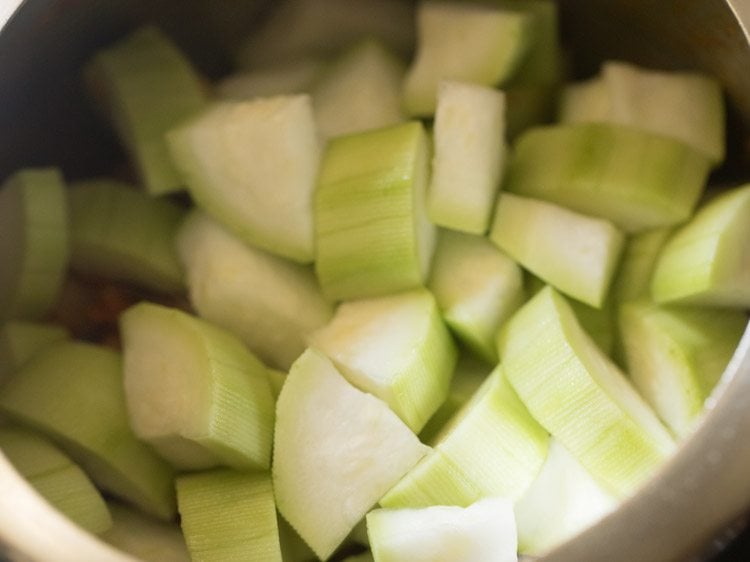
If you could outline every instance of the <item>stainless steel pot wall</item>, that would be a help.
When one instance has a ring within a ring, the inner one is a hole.
[[[17,11],[0,33],[0,179],[19,166],[59,164],[69,178],[110,171],[120,154],[112,137],[92,115],[80,89],[79,69],[91,50],[118,37],[142,21],[155,20],[179,41],[208,76],[219,76],[229,69],[225,52],[260,12],[274,3],[248,0],[109,1],[79,0],[0,0],[0,27],[12,11]],[[544,558],[554,562],[680,560],[706,549],[711,539],[750,507],[750,343],[750,334],[746,333],[709,405],[703,423],[675,457],[645,489],[596,526]],[[713,73],[724,83],[730,104],[731,147],[728,164],[717,176],[721,182],[750,178],[750,123],[750,0],[560,0],[564,39],[571,49],[575,73],[586,76],[603,58],[618,58],[668,68],[697,67]],[[109,560],[114,555],[43,511],[39,500],[16,476],[0,456],[0,542],[31,557],[61,560]],[[55,541],[44,540],[46,524],[73,537],[72,552],[61,552]]]

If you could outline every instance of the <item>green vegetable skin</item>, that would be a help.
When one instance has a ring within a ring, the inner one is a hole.
[[[504,0],[488,3],[424,1],[412,8],[385,0],[374,13],[356,1],[330,0],[337,8],[324,18],[318,0],[290,0],[245,45],[246,70],[217,88],[223,102],[206,108],[202,90],[187,91],[186,107],[143,125],[151,108],[125,102],[116,126],[154,199],[132,193],[92,197],[97,190],[121,191],[114,180],[97,180],[70,199],[71,219],[34,200],[60,237],[36,236],[33,225],[9,220],[1,227],[42,241],[37,250],[0,246],[17,264],[0,273],[0,288],[36,272],[48,272],[50,280],[0,298],[10,317],[36,321],[54,299],[67,262],[69,232],[72,268],[179,295],[187,288],[186,311],[149,304],[136,305],[121,316],[124,370],[116,352],[45,330],[18,345],[11,323],[0,334],[0,353],[19,361],[0,390],[0,411],[41,431],[87,470],[94,483],[168,522],[141,521],[113,508],[114,529],[104,538],[150,560],[252,559],[275,560],[344,559],[351,541],[371,546],[361,558],[377,562],[431,560],[474,562],[543,553],[593,523],[639,489],[695,425],[746,324],[750,185],[700,203],[707,175],[724,155],[723,110],[716,82],[708,77],[665,75],[611,62],[594,82],[567,88],[564,123],[530,128],[564,77],[553,1]],[[13,183],[40,179],[63,187],[56,172],[23,172],[0,196],[0,216],[11,216],[27,202]],[[691,100],[660,113],[666,94],[640,104],[643,91],[660,82]],[[163,193],[184,186],[198,208],[186,214]],[[133,95],[131,69],[109,85],[117,96]],[[418,33],[383,24],[376,11],[398,22],[416,20]],[[195,80],[184,65],[164,88]],[[472,106],[474,94],[486,96],[491,116]],[[451,92],[447,126],[437,92]],[[141,229],[132,227],[137,208],[149,214]],[[72,423],[76,409],[101,417]],[[464,193],[458,177],[472,178],[473,196]],[[503,178],[503,143],[513,138]],[[91,514],[100,529],[109,524],[106,514]],[[470,154],[473,141],[493,154]],[[176,506],[186,541],[177,535]],[[438,109],[434,133],[426,122]],[[474,374],[462,379],[467,360]]]

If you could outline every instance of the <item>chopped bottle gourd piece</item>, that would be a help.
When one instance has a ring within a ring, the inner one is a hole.
[[[259,22],[240,48],[237,56],[239,67],[252,69],[261,66],[279,65],[310,56],[330,56],[364,37],[376,38],[400,54],[406,54],[414,48],[414,9],[411,3],[400,0],[379,0],[375,4],[370,0],[277,0],[265,20]]]
[[[170,153],[191,194],[198,206],[229,229],[245,243],[302,263],[313,262],[313,228],[312,201],[321,153],[321,144],[318,136],[310,97],[304,94],[239,101],[225,101],[216,104],[193,119],[171,130],[167,136]]]
[[[83,470],[53,444],[40,436],[28,431],[4,426],[0,430],[0,449],[18,472],[22,476],[53,506],[75,523],[88,531],[96,534],[104,532],[112,526],[112,517],[100,493]]]
[[[424,0],[417,5],[417,44],[415,57],[407,73],[403,87],[403,98],[404,108],[410,115],[424,117],[433,115],[436,111],[438,86],[442,80],[451,80],[489,86],[499,86],[512,77],[519,67],[530,47],[535,21],[531,14],[512,10],[506,10],[496,5],[489,4],[450,2],[434,0]]]
[[[377,296],[415,288],[421,285],[427,277],[434,247],[435,227],[427,219],[424,199],[429,172],[427,135],[421,122],[413,122],[335,138],[330,141],[323,158],[315,199],[316,256],[315,269],[324,294],[330,299],[345,300]]]
[[[68,339],[71,335],[65,326],[49,323],[10,320],[0,327],[0,384],[20,368],[23,364],[49,344],[56,343]]]
[[[689,145],[709,158],[714,165],[722,162],[725,154],[725,111],[723,95],[720,83],[714,78],[702,73],[649,70],[633,64],[617,61],[608,61],[603,64],[599,76],[582,84],[573,84],[565,89],[562,96],[560,120],[564,122],[610,122],[631,126],[679,140]]]
[[[432,163],[432,171],[427,200],[430,219],[438,225],[460,231],[476,234],[484,234],[489,228],[494,200],[499,189],[505,162],[505,98],[503,92],[484,86],[452,81],[443,81],[438,85],[437,104],[434,126],[434,138],[435,152]]]
[[[286,370],[304,350],[307,336],[327,323],[333,314],[333,307],[323,296],[312,269],[245,245],[216,222],[200,212],[194,212],[185,222],[178,235],[177,242],[178,253],[185,269],[191,302],[200,316],[234,333],[269,366]]]
[[[505,326],[499,339],[499,352],[507,378],[531,414],[543,426],[585,467],[605,490],[620,499],[631,495],[661,464],[675,449],[674,441],[664,426],[622,373],[583,330],[564,297],[548,286],[526,303]]]
[[[0,321],[11,319],[38,319],[45,315],[54,304],[59,294],[68,265],[69,255],[68,209],[63,178],[56,168],[24,169],[9,177],[0,188],[0,264]]]
[[[130,427],[126,407],[122,377],[122,362],[119,353],[107,348],[86,343],[72,341],[52,344],[29,361],[0,389],[0,411],[15,421],[31,427],[46,435],[77,462],[99,487],[155,516],[165,520],[173,517],[176,510],[173,486],[173,470],[145,444],[137,440]]]
[[[657,262],[650,285],[652,298],[658,302],[741,308],[750,308],[750,267],[748,258],[750,234],[750,184],[728,190],[711,200],[698,210],[691,220],[677,229],[666,243]]]
[[[517,562],[517,534],[512,502],[504,498],[491,497],[480,500],[465,508],[454,506],[433,506],[415,509],[376,509],[367,514],[367,525],[374,562]]]
[[[485,238],[443,229],[439,234],[428,285],[442,311],[443,319],[458,339],[477,356],[491,363],[497,363],[496,337],[500,327],[524,301],[523,275],[520,266]]]
[[[422,289],[388,296],[342,303],[329,324],[311,336],[310,343],[329,357],[341,373],[354,386],[383,400],[415,433],[419,432],[447,397],[457,353],[449,332],[442,320],[436,303],[431,293]]]
[[[667,240],[674,230],[673,228],[660,228],[633,235],[626,242],[622,257],[611,291],[613,300],[620,303],[649,297],[651,280],[659,255]]]
[[[581,214],[545,201],[501,193],[496,206],[494,219],[490,235],[490,240],[522,266],[566,294],[595,308],[602,307],[614,275],[625,241],[625,235],[609,221]]]
[[[531,416],[505,378],[502,366],[498,366],[469,401],[447,424],[435,438],[433,450],[398,482],[380,501],[381,506],[390,508],[411,507],[424,507],[432,505],[456,505],[464,507],[484,497],[500,496],[515,500],[520,497],[539,471],[547,454],[548,434]]]
[[[265,367],[233,334],[180,310],[143,302],[126,310],[120,317],[120,331],[123,342],[124,387],[131,427],[138,437],[153,446],[154,450],[178,469],[195,470],[225,465],[240,470],[269,469],[273,434],[274,402]]]
[[[169,155],[164,135],[171,127],[203,110],[207,103],[207,96],[200,78],[191,64],[170,39],[155,27],[147,26],[137,30],[120,41],[96,53],[85,69],[88,90],[112,123],[122,143],[131,154],[147,192],[154,196],[179,190],[184,186]]]
[[[293,364],[277,403],[272,475],[277,506],[281,514],[310,546],[321,560],[327,559],[373,506],[428,450],[399,418],[382,401],[357,389],[348,383],[327,358],[314,349],[309,349]]]
[[[514,506],[515,518],[517,524],[519,553],[531,555],[541,555],[588,528],[617,507],[619,501],[600,487],[592,477],[581,465],[556,439],[551,439],[547,458],[541,470],[526,492]]]
[[[276,511],[271,478],[267,472],[240,472],[228,469],[218,469],[206,472],[180,475],[176,480],[177,499],[183,533],[193,562],[212,562],[250,560],[273,562],[282,562]]]
[[[747,317],[744,311],[680,306],[660,305],[646,300],[627,302],[621,306],[619,318],[621,338],[628,372],[635,387],[677,437],[686,437],[694,427],[704,409],[704,404],[727,366],[747,325]]]
[[[320,132],[325,138],[329,138],[397,124],[405,120],[401,107],[401,84],[405,70],[404,63],[382,43],[373,39],[363,39],[347,49],[318,76],[310,90],[312,97],[315,118]]]
[[[711,165],[707,157],[684,143],[664,136],[626,126],[607,123],[574,123],[531,128],[525,132],[515,143],[503,189],[519,195],[547,200],[578,212],[607,219],[628,233],[681,223],[691,215],[703,191]]]
[[[112,516],[113,524],[111,528],[101,535],[102,539],[113,546],[135,557],[144,562],[192,562],[181,529],[177,524],[160,521],[147,516],[139,511],[118,503],[110,502],[108,506]]]
[[[152,198],[128,185],[111,179],[101,178],[72,183],[68,195],[70,211],[71,266],[79,272],[101,276],[119,281],[129,282],[147,289],[169,293],[180,293],[184,287],[183,274],[174,246],[177,229],[185,214],[180,207],[164,199]]]
[[[466,354],[460,354],[451,381],[448,397],[431,418],[419,434],[420,441],[428,445],[433,445],[441,430],[460,409],[473,396],[490,374],[492,370],[492,366]]]
[[[224,78],[215,86],[218,99],[239,101],[262,97],[308,93],[313,82],[324,66],[324,62],[320,58],[309,57],[289,61],[283,64],[266,67],[254,68],[253,70],[239,71]]]

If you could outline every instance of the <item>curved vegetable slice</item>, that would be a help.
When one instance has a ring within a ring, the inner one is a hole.
[[[282,562],[278,526],[271,479],[267,472],[239,472],[227,469],[220,469],[201,473],[181,475],[176,481],[177,497],[182,529],[193,562],[205,561],[258,560],[270,562]]]
[[[456,358],[456,350],[450,335],[441,318],[433,296],[427,290],[418,290],[383,297],[342,303],[330,323],[310,338],[311,344],[328,356],[352,385],[381,399],[416,433],[422,429],[430,417],[446,399]]]
[[[747,325],[747,316],[743,311],[693,307],[660,305],[644,300],[622,304],[619,316],[621,337],[628,371],[635,386],[677,437],[685,437],[693,428],[704,408],[704,404],[730,360]]]
[[[218,103],[204,113],[169,132],[167,140],[174,161],[198,206],[224,225],[245,243],[299,262],[307,263],[313,260],[313,234],[312,201],[321,152],[310,96],[303,94],[256,99],[247,101]]]
[[[575,211],[609,220],[626,232],[632,233],[682,222],[691,215],[704,189],[711,163],[705,155],[677,140],[627,126],[605,123],[575,123],[532,128],[525,132],[515,143],[503,189],[518,195],[542,199],[567,207]]]
[[[497,363],[496,337],[500,327],[524,301],[523,275],[520,266],[501,251],[486,238],[447,230],[440,230],[428,286],[433,293],[442,311],[444,320],[459,340],[478,356],[490,363]]]
[[[603,490],[574,457],[557,441],[557,440],[551,439],[547,460],[537,477],[526,492],[514,506],[515,516],[518,528],[519,552],[530,555],[540,555],[574,536],[593,524],[617,507],[618,500]]]
[[[371,39],[364,39],[351,46],[335,60],[317,77],[311,90],[315,117],[320,131],[324,137],[329,138],[397,124],[405,120],[401,107],[401,84],[404,73],[404,63],[381,42]]]
[[[267,364],[286,370],[304,350],[306,336],[326,324],[333,314],[333,307],[324,298],[311,269],[245,245],[217,223],[202,213],[196,212],[185,221],[178,235],[178,253],[185,268],[191,301],[200,316],[234,333]]]
[[[316,244],[316,272],[324,292],[330,299],[343,300],[371,297],[416,288],[422,284],[428,273],[434,245],[435,228],[427,219],[424,199],[429,172],[427,136],[421,123],[414,121],[408,123],[331,139],[324,155],[315,198]]]
[[[278,400],[273,459],[273,477],[277,506],[280,512],[322,560],[327,559],[386,491],[414,465],[428,450],[396,415],[380,400],[353,387],[340,375],[330,360],[314,349],[308,349],[293,365]]]
[[[453,417],[435,438],[433,450],[388,492],[380,501],[381,506],[390,508],[405,507],[424,507],[432,505],[456,505],[464,507],[484,497],[501,496],[514,500],[521,496],[541,468],[547,453],[548,434],[531,416],[504,376],[502,366],[498,366],[464,407]]]
[[[72,460],[50,442],[35,433],[3,426],[0,430],[0,450],[11,462],[16,470],[53,506],[83,528],[93,533],[102,533],[112,526],[112,517],[101,495],[89,478]]]
[[[741,308],[750,308],[750,268],[748,264],[748,241],[750,237],[750,183],[723,193],[698,210],[692,219],[676,231],[666,243],[657,262],[651,283],[651,296],[655,301],[663,303],[678,303]]]
[[[546,287],[523,306],[503,329],[499,342],[499,351],[508,379],[533,416],[586,468],[605,490],[619,498],[629,496],[659,467],[675,448],[673,440],[662,424],[620,371],[581,328],[570,306],[562,296],[550,287]]]
[[[27,361],[47,345],[68,339],[70,335],[69,331],[61,325],[36,322],[18,321],[9,321],[0,327],[0,383],[18,369]]]
[[[47,435],[80,464],[98,486],[162,519],[171,519],[176,511],[173,484],[173,471],[149,447],[136,439],[130,427],[125,402],[120,354],[110,349],[82,342],[63,342],[50,346],[30,360],[0,391],[0,410],[13,419],[28,425]]]
[[[68,208],[62,176],[56,168],[21,170],[6,180],[0,188],[0,279],[0,321],[8,318],[21,319],[39,319],[52,307],[59,293],[67,268],[69,256]]]
[[[152,196],[179,190],[182,186],[182,181],[169,155],[164,136],[167,131],[182,121],[203,110],[207,102],[206,93],[195,70],[171,40],[155,27],[149,26],[137,30],[117,43],[98,52],[85,68],[87,83],[91,94],[100,104],[112,122],[122,142],[132,154],[146,189]]]
[[[509,10],[486,4],[437,1],[423,1],[417,7],[417,25],[418,43],[415,58],[404,81],[404,107],[413,116],[429,116],[435,114],[438,85],[442,80],[454,80],[489,86],[499,85],[512,76],[528,51],[530,45],[534,20],[530,14]]]
[[[505,95],[498,90],[478,85],[453,81],[442,81],[438,87],[434,132],[435,153],[432,164],[432,172],[428,194],[428,210],[431,220],[441,226],[469,233],[484,234],[489,228],[494,200],[499,189],[505,162]]]
[[[568,295],[596,308],[602,307],[609,290],[625,241],[625,235],[609,221],[584,215],[545,201],[501,193],[496,206],[494,220],[490,234],[490,240],[524,267]]]
[[[235,336],[205,321],[178,310],[144,302],[127,309],[120,317],[120,329],[123,342],[124,386],[131,426],[138,437],[151,444],[158,453],[177,468],[184,470],[202,469],[219,465],[242,469],[269,469],[273,430],[274,402],[265,367]]]
[[[503,498],[485,498],[465,508],[454,506],[434,506],[417,509],[375,509],[367,515],[367,525],[373,557],[376,562],[516,562],[517,535],[512,502]]]
[[[184,287],[183,276],[174,245],[177,229],[184,216],[184,211],[167,200],[149,197],[127,184],[105,178],[74,182],[68,195],[70,207],[71,237],[71,265],[78,271],[134,283],[149,289],[165,292],[180,292]]]

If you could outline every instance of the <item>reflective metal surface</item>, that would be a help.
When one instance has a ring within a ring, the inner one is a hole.
[[[174,36],[209,77],[217,77],[229,69],[228,50],[264,7],[262,2],[194,0],[160,1],[28,0],[0,33],[0,179],[19,166],[60,165],[69,178],[106,172],[116,166],[120,156],[114,137],[93,115],[80,87],[80,66],[92,50],[120,36],[142,21],[155,20]],[[750,502],[750,336],[747,332],[709,405],[704,422],[673,459],[646,488],[594,528],[544,558],[551,562],[685,560],[708,553],[713,539],[748,509]],[[715,181],[734,182],[750,177],[750,51],[747,30],[750,25],[750,0],[560,0],[564,39],[571,49],[575,75],[592,75],[603,58],[619,58],[663,68],[697,67],[716,75],[725,85],[729,101],[731,138],[728,162],[715,176]],[[0,3],[0,21],[19,1]],[[15,538],[4,533],[0,524],[0,539],[12,542]],[[5,478],[0,465],[0,482]]]

